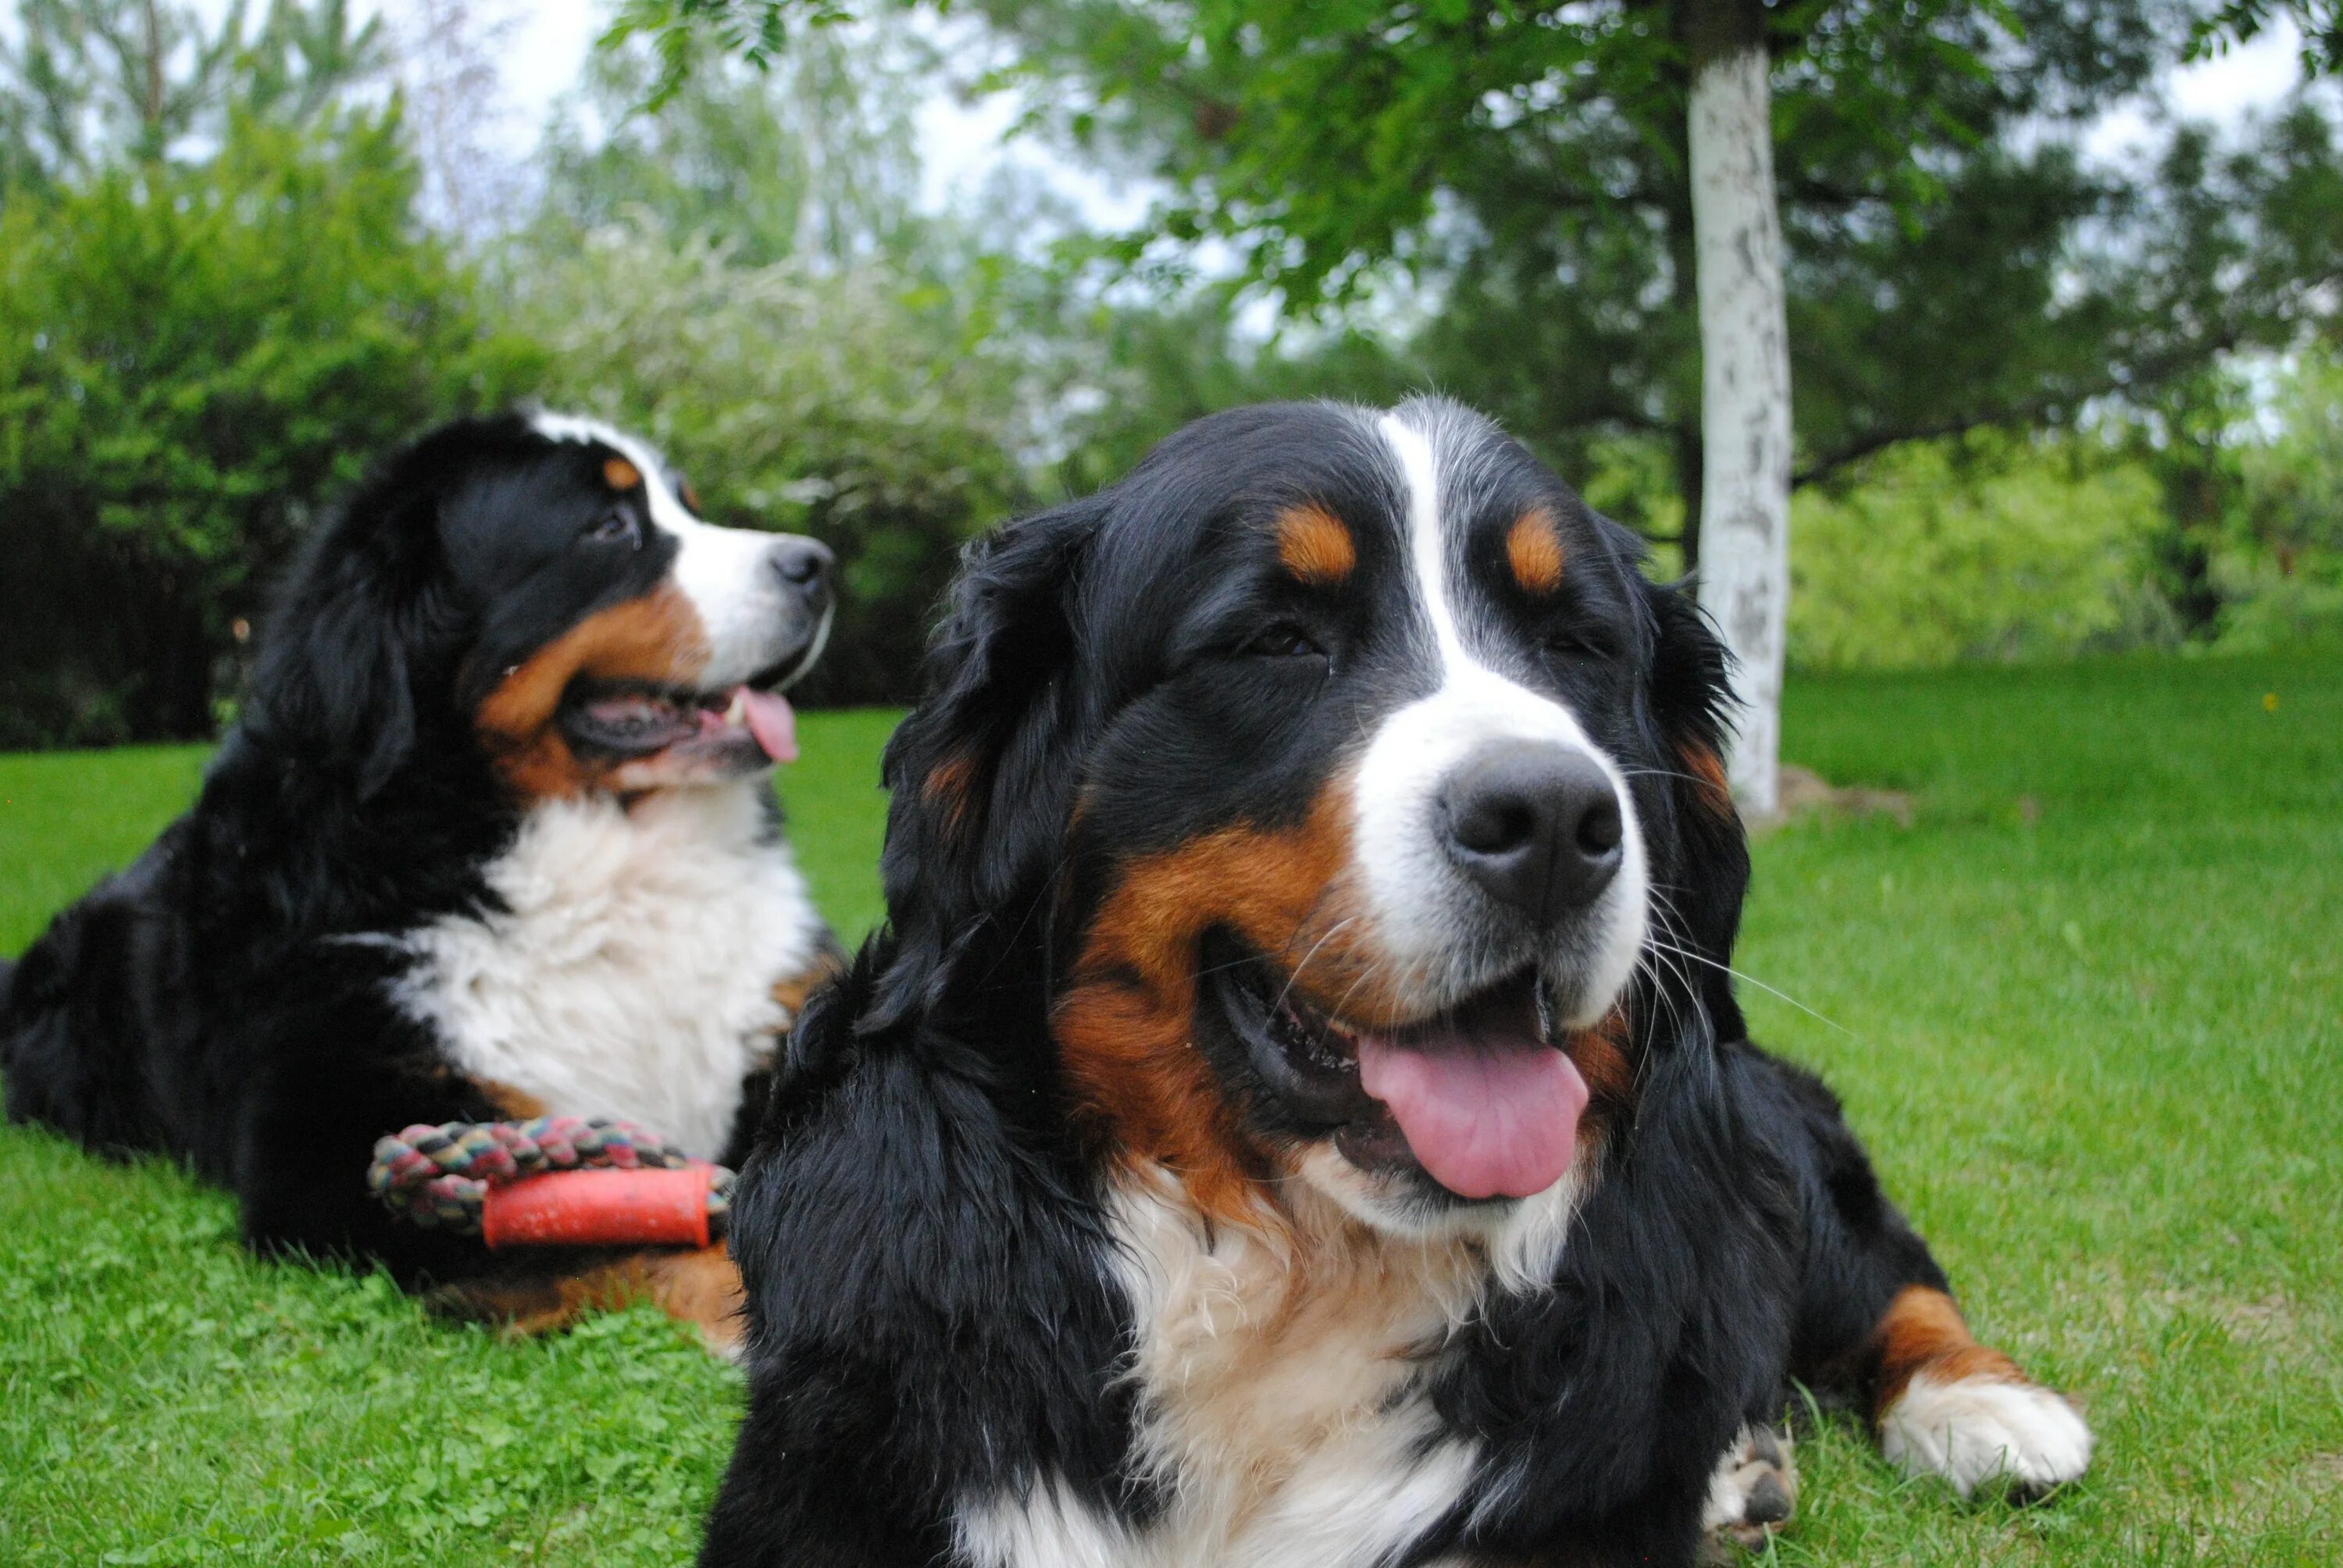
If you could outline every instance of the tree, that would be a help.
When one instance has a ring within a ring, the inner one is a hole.
[[[218,699],[232,689],[239,628],[257,614],[266,583],[320,502],[357,476],[370,453],[450,410],[501,401],[528,377],[528,354],[481,327],[466,273],[415,217],[416,176],[396,106],[348,107],[337,95],[359,55],[335,4],[273,6],[259,34],[195,34],[188,15],[94,2],[28,11],[25,46],[0,72],[9,105],[47,105],[33,136],[11,141],[18,180],[0,195],[0,745],[202,738],[212,732]],[[92,51],[135,64],[105,79],[45,76]],[[166,68],[186,72],[142,96],[130,90]],[[109,33],[126,15],[153,27]],[[152,46],[176,37],[198,42],[177,51]]]
[[[509,110],[501,95],[500,57],[510,46],[518,20],[500,0],[411,0],[392,37],[416,152],[424,176],[421,204],[435,226],[457,234],[478,236],[508,222],[520,194],[518,170],[495,146],[496,130]]]
[[[379,18],[353,25],[347,0],[272,0],[259,28],[246,34],[246,5],[233,5],[215,22],[209,6],[150,0],[23,0],[14,45],[0,37],[0,196],[92,178],[124,161],[157,162],[202,155],[205,145],[216,146],[235,112],[279,126],[307,126],[332,108],[345,92],[377,76],[385,64]]]
[[[2343,0],[2225,0],[2213,15],[2199,21],[2196,35],[2196,51],[2200,54],[2219,52],[2232,43],[2251,41],[2281,15],[2295,22],[2301,38],[2301,58],[2306,74],[2343,72]]]
[[[1734,791],[1756,813],[1772,814],[1778,802],[1779,714],[1790,588],[1791,394],[1782,255],[1774,171],[1770,80],[1764,9],[1758,0],[1691,0],[1685,20],[1688,62],[1687,143],[1703,372],[1700,600],[1732,648],[1739,720],[1727,763]]]
[[[546,218],[582,233],[645,210],[672,236],[700,234],[726,244],[738,264],[759,266],[793,255],[840,266],[880,253],[901,260],[927,247],[931,236],[915,210],[920,177],[913,111],[934,63],[931,51],[898,27],[810,31],[759,69],[706,49],[693,51],[694,70],[648,111],[664,64],[639,46],[600,50],[588,61],[583,84],[550,128],[544,151]]]
[[[1942,77],[1945,60],[1971,61],[1995,34],[1954,0],[1896,5],[1800,5],[1770,12],[1759,0],[1620,0],[1594,6],[1197,2],[1142,8],[1079,0],[1001,0],[980,7],[1060,76],[1071,65],[1093,88],[1068,125],[1086,138],[1107,118],[1155,142],[1180,195],[1153,227],[1179,243],[1211,237],[1240,247],[1250,276],[1303,307],[1365,293],[1385,261],[1432,271],[1459,226],[1443,223],[1442,195],[1468,188],[1483,158],[1513,167],[1500,146],[1528,139],[1552,146],[1569,165],[1555,204],[1625,220],[1624,261],[1667,247],[1677,300],[1696,297],[1703,390],[1698,432],[1682,435],[1685,557],[1702,560],[1701,594],[1736,651],[1745,719],[1731,766],[1736,786],[1756,811],[1772,809],[1787,566],[1788,492],[1792,463],[1785,294],[1772,165],[1771,76],[1795,57],[1806,75],[1804,116],[1840,156],[1910,183],[1909,129],[1945,111],[1942,96],[1898,95],[1910,79]],[[788,1],[631,0],[620,25],[662,27],[669,40],[702,25],[769,40]],[[1968,30],[1950,38],[1930,29],[1946,17]],[[1660,208],[1664,227],[1644,227],[1643,205]],[[1621,407],[1638,407],[1638,388],[1620,387]],[[1657,171],[1637,166],[1645,149],[1661,154]],[[1133,244],[1129,259],[1144,260],[1152,235]]]
[[[2280,377],[2271,402],[2279,427],[2268,439],[2247,442],[2239,457],[2239,498],[2213,567],[2224,593],[2224,640],[2248,646],[2268,646],[2322,634],[2330,641],[2343,627],[2343,359],[2330,350],[2303,353]]]

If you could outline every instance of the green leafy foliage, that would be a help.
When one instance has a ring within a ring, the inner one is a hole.
[[[2222,640],[2234,646],[2267,648],[2331,638],[2343,629],[2343,360],[2329,353],[2306,353],[2284,374],[2271,401],[2279,428],[2269,440],[2242,445],[2236,462],[2238,500],[2210,564],[2210,575],[2222,598]]]
[[[209,734],[238,619],[247,618],[318,502],[353,479],[371,453],[449,407],[498,401],[530,377],[527,348],[487,334],[470,306],[461,267],[413,221],[414,171],[394,113],[351,115],[305,131],[236,113],[207,159],[123,165],[54,191],[21,194],[0,206],[0,550],[12,561],[0,607],[0,745]]]
[[[1077,146],[1133,152],[1172,185],[1172,199],[1124,245],[1127,264],[1160,272],[1211,242],[1293,308],[1360,301],[1373,318],[1399,276],[1428,303],[1407,328],[1406,354],[1437,385],[1497,414],[1534,447],[1577,472],[1597,445],[1631,437],[1661,447],[1688,547],[1695,547],[1701,471],[1690,200],[1684,132],[1690,3],[1453,6],[1195,4],[1133,8],[1104,0],[981,6],[1022,43],[1052,119]],[[2262,317],[2163,309],[2142,280],[2164,276],[2177,234],[2140,219],[2109,249],[2128,258],[2115,276],[2077,266],[2079,244],[2128,220],[2124,191],[2080,169],[2064,137],[2105,103],[2145,86],[2187,32],[2187,5],[2097,5],[2047,0],[1992,4],[1875,5],[1845,1],[1767,8],[1774,50],[1777,180],[1785,229],[1801,479],[1817,478],[1895,442],[1987,426],[2062,425],[2134,379],[2153,381],[2257,335]]]
[[[1651,470],[1675,497],[1634,507],[1637,517],[1669,516],[1694,558],[1702,473],[1689,196],[1683,124],[1693,0],[1611,0],[1583,5],[1100,0],[1000,0],[969,5],[1017,44],[1034,116],[1082,152],[1132,159],[1168,183],[1170,199],[1108,250],[1128,275],[1159,286],[1234,256],[1242,278],[1297,313],[1345,308],[1415,375],[1489,410],[1567,472],[1584,472],[1623,440],[1659,448]],[[2205,30],[2249,33],[2274,6],[2173,0],[2112,5],[2084,0],[1818,0],[1762,8],[1774,55],[1777,177],[1786,242],[1800,480],[1816,481],[1897,443],[1978,429],[2072,428],[2107,403],[2153,404],[2236,349],[2291,347],[2334,317],[2343,246],[2329,118],[2299,104],[2230,149],[2190,130],[2142,182],[2082,166],[2075,137],[2101,108],[2144,89]],[[673,44],[830,14],[790,0],[638,1],[629,22]],[[1399,279],[1417,310],[1389,309]],[[2290,6],[2308,24],[2330,7]],[[2183,619],[2209,633],[2212,610]]]
[[[2289,18],[2298,25],[2301,37],[2300,54],[2305,69],[2311,72],[2343,72],[2343,5],[2337,0],[2225,0],[2217,10],[2198,22],[2191,51],[2200,55],[2221,53],[2234,42],[2249,42],[2280,17]]]
[[[931,49],[898,26],[808,29],[759,66],[700,48],[692,71],[648,110],[662,65],[651,48],[628,45],[598,51],[587,63],[585,81],[556,117],[538,156],[546,182],[539,235],[584,233],[646,212],[672,236],[699,235],[726,244],[733,262],[752,267],[792,256],[831,266],[916,254],[930,235],[912,208],[920,172],[911,111],[936,62]]]
[[[1794,500],[1791,659],[1804,668],[1927,667],[1976,658],[2043,658],[2172,637],[2177,628],[2155,588],[2151,540],[2159,522],[2157,487],[2144,467],[2070,443],[2038,445],[1978,436],[1968,440],[1903,444],[1868,461],[1844,485],[1806,488]]]
[[[0,57],[0,538],[23,566],[0,585],[0,746],[207,734],[238,684],[241,626],[309,518],[373,450],[448,412],[533,394],[644,427],[672,450],[726,521],[812,530],[842,552],[850,597],[811,700],[900,700],[958,545],[973,531],[1049,494],[1107,483],[1186,418],[1266,396],[1393,397],[1431,385],[1488,408],[1608,511],[1656,539],[1669,570],[1694,555],[1701,462],[1681,116],[1680,0],[1548,8],[1024,0],[974,7],[1015,45],[1037,124],[1168,181],[1172,199],[1131,236],[1078,236],[1046,266],[1031,235],[1066,219],[1029,191],[987,190],[981,214],[923,215],[911,112],[941,61],[897,8],[758,1],[633,4],[544,145],[542,200],[514,232],[462,254],[418,224],[407,128],[381,99],[383,41],[340,0],[274,0],[259,17],[143,0],[32,0]],[[2187,126],[2137,179],[2083,166],[2062,137],[2187,46],[2197,0],[2111,7],[2068,0],[1896,7],[1842,0],[1772,8],[1801,479],[1822,489],[1802,505],[1801,581],[1825,596],[1801,620],[1800,657],[1826,665],[2061,650],[2140,637],[2283,640],[2328,618],[2334,557],[2293,447],[2255,457],[2275,430],[2217,357],[2334,337],[2343,243],[2343,160],[2332,116],[2307,99],[2226,140]],[[2067,528],[2018,496],[2066,494],[1975,460],[1992,442],[1896,450],[1979,428],[2055,431],[2113,418],[2159,488],[2161,527],[2116,523],[2107,474],[2085,481]],[[2144,548],[2159,612],[2115,586],[2105,562]],[[1207,254],[1244,258],[1238,277],[1203,280]],[[1287,307],[1261,342],[1262,288]],[[1923,506],[1914,475],[1950,464]]]

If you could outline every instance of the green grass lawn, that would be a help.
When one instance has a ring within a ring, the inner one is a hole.
[[[1984,1332],[2083,1402],[2102,1441],[2094,1477],[2042,1510],[1960,1504],[1936,1484],[1902,1484],[1845,1425],[1804,1439],[1802,1517],[1775,1552],[1784,1563],[2336,1564],[2343,1553],[2343,658],[2145,662],[1794,683],[1786,749],[1832,779],[1912,791],[1916,820],[1808,820],[1764,841],[1741,968],[1802,1007],[1745,987],[1763,1036],[1832,1076],[1898,1195],[1933,1239]],[[724,1457],[739,1384],[659,1318],[639,1310],[537,1344],[434,1324],[377,1282],[247,1261],[235,1248],[230,1206],[164,1167],[107,1168],[36,1133],[2,1131],[0,1153],[0,1563],[645,1563],[685,1556]],[[0,759],[0,951],[20,948],[55,905],[135,851],[192,791],[200,754],[165,750]],[[826,908],[850,936],[877,913],[875,754],[888,715],[808,716],[805,760],[783,779],[797,844]]]

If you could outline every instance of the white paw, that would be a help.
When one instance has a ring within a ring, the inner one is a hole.
[[[1711,1540],[1704,1560],[1713,1563],[1731,1561],[1732,1553],[1724,1547],[1727,1541],[1752,1551],[1762,1551],[1770,1533],[1786,1523],[1794,1511],[1798,1486],[1789,1435],[1767,1426],[1745,1426],[1721,1460],[1713,1478],[1704,1512],[1703,1529]]]
[[[2039,1493],[2080,1477],[2088,1466],[2094,1439],[2079,1414],[2060,1395],[2036,1384],[1978,1377],[1940,1382],[1923,1372],[1913,1377],[1903,1394],[1883,1414],[1879,1422],[1880,1447],[1888,1459],[1911,1473],[1942,1475],[1965,1497],[1986,1481],[2004,1476],[2025,1491]]]

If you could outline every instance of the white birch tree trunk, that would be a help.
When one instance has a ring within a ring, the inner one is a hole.
[[[1778,804],[1779,718],[1789,585],[1789,502],[1792,427],[1781,237],[1772,159],[1768,61],[1761,38],[1708,52],[1695,47],[1689,93],[1688,138],[1703,381],[1702,431],[1704,452],[1698,598],[1723,632],[1736,659],[1735,691],[1743,705],[1736,744],[1727,760],[1728,777],[1745,811],[1770,815]]]

